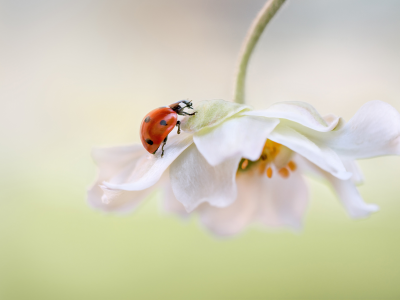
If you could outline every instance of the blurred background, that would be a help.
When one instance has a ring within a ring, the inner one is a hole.
[[[361,299],[400,299],[400,259],[400,157],[385,157],[360,162],[367,182],[359,188],[365,200],[381,205],[381,211],[366,220],[351,221],[329,188],[310,179],[311,202],[302,233],[294,233],[288,230],[268,231],[255,227],[234,238],[219,240],[210,235],[199,226],[195,217],[185,222],[161,212],[160,193],[155,193],[134,213],[123,217],[105,214],[91,209],[85,202],[86,189],[93,179],[96,170],[90,156],[91,146],[125,144],[139,141],[138,130],[143,116],[152,109],[182,99],[231,99],[233,74],[240,45],[255,15],[264,4],[263,0],[155,0],[151,1],[97,0],[0,0],[0,288],[0,299]],[[400,111],[400,0],[292,0],[287,3],[265,31],[251,61],[247,89],[247,102],[258,109],[264,109],[276,101],[309,101],[321,114],[334,113],[348,120],[363,103],[377,99],[387,102]]]

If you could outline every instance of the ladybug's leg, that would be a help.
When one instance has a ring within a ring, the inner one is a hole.
[[[180,132],[180,128],[181,122],[178,120],[176,124],[176,125],[178,128],[177,134],[180,134],[181,130]]]
[[[191,116],[195,115],[197,112],[191,113],[183,112],[179,113],[182,115],[186,115]]]
[[[164,139],[162,147],[162,152],[161,157],[163,157],[164,153],[164,147],[166,144],[168,137],[168,136]]]

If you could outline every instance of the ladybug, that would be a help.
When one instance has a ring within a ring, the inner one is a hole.
[[[162,157],[164,153],[164,147],[168,139],[168,135],[174,128],[176,125],[178,128],[177,133],[180,134],[180,121],[178,120],[178,115],[185,115],[192,116],[196,114],[196,112],[188,113],[183,110],[186,108],[193,109],[191,101],[181,100],[170,105],[155,109],[148,113],[141,123],[140,132],[140,137],[145,150],[154,155],[162,143]]]

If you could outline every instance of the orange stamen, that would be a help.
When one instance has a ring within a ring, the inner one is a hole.
[[[248,162],[249,163],[247,159],[246,159],[242,162],[241,167],[243,169],[244,169],[248,166]]]
[[[289,176],[289,170],[286,168],[281,168],[278,172],[280,176],[284,178],[288,178]]]
[[[291,171],[295,171],[297,169],[297,165],[292,161],[291,160],[288,164],[288,166]]]
[[[238,172],[250,170],[254,170],[261,175],[267,174],[268,177],[271,178],[273,174],[273,169],[268,167],[273,162],[284,146],[280,144],[267,139],[265,143],[262,151],[260,156],[257,160],[253,161],[249,161],[248,159],[243,158],[239,164],[238,168]],[[292,169],[297,167],[294,163],[286,166],[286,170],[282,171],[284,174],[280,176],[286,177],[285,178],[289,176],[289,170],[294,170]]]
[[[270,178],[272,177],[273,173],[273,171],[271,167],[268,167],[267,171],[266,172],[267,177]]]

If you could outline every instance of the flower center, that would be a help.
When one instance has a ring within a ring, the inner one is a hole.
[[[264,146],[261,154],[258,160],[254,161],[249,160],[244,158],[240,161],[237,173],[238,174],[249,171],[258,172],[259,175],[265,175],[271,179],[275,172],[283,178],[287,178],[290,176],[290,172],[294,172],[297,168],[297,165],[291,160],[293,153],[290,149],[278,143],[274,142],[270,140],[267,140]]]

